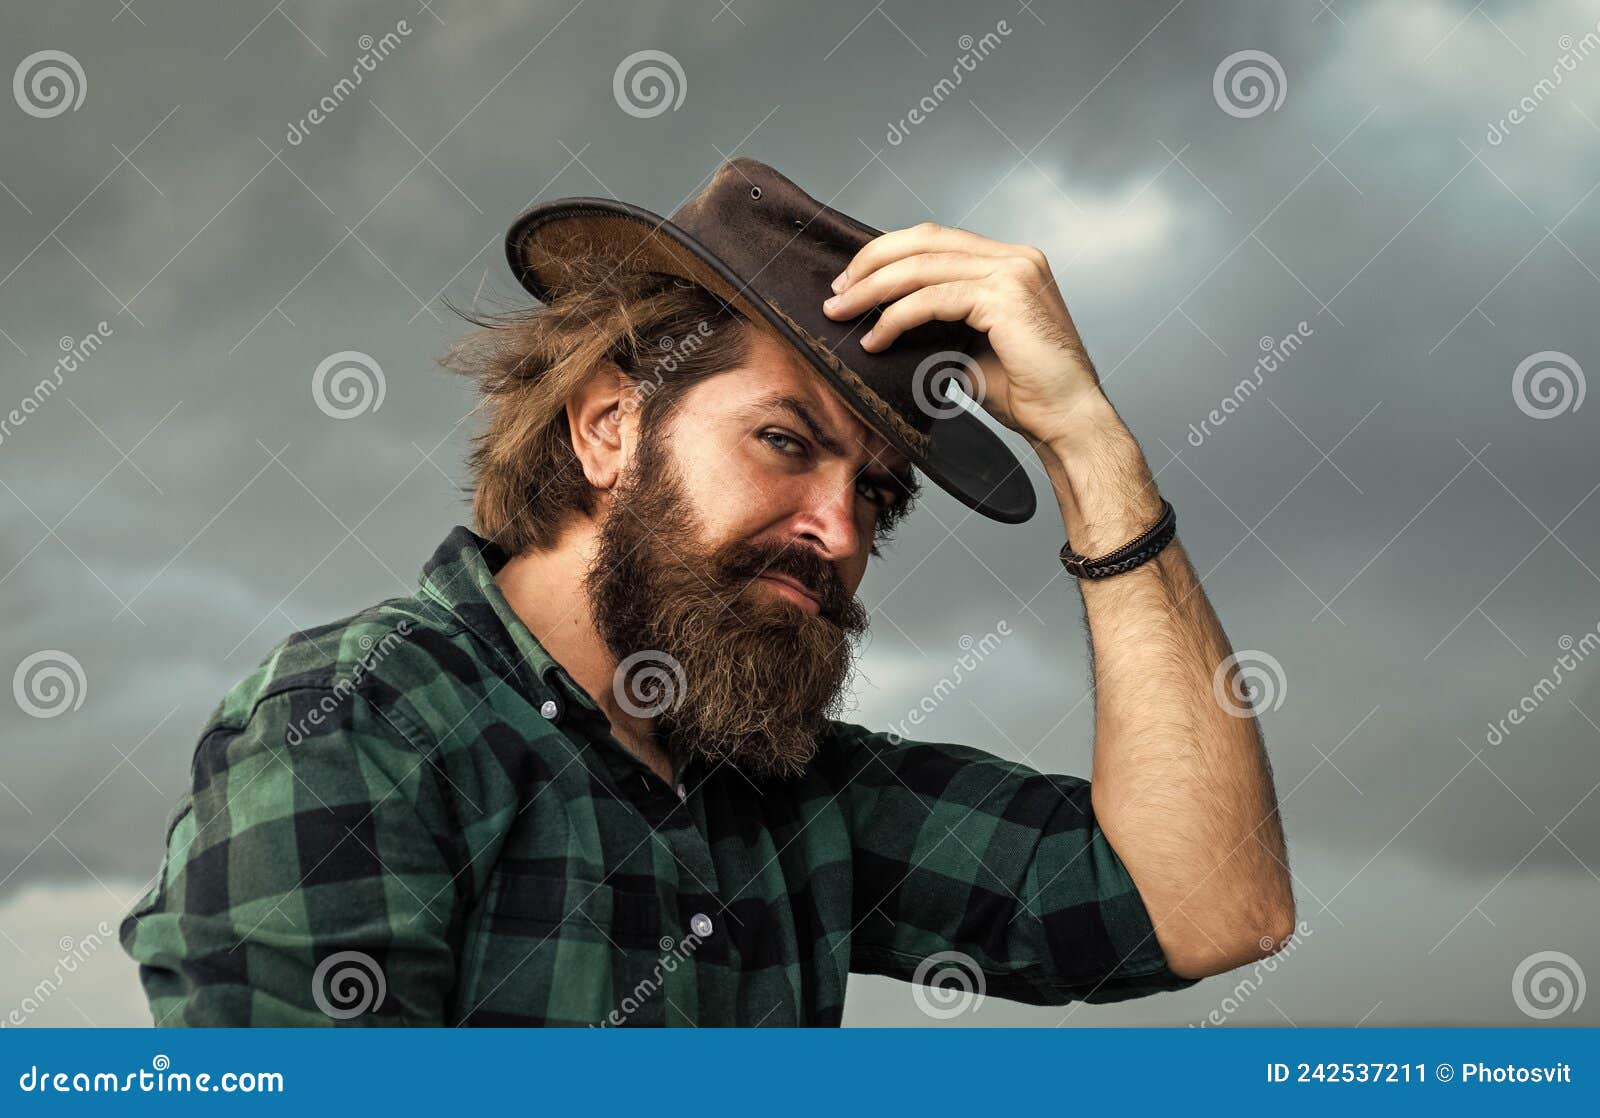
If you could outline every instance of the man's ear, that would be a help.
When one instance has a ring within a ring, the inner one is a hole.
[[[632,396],[630,379],[613,362],[603,362],[567,401],[566,409],[572,446],[591,485],[605,492],[614,489],[636,440],[637,430],[636,409],[629,406]]]

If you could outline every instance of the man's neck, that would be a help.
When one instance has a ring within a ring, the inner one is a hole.
[[[510,606],[552,657],[599,704],[618,740],[670,784],[674,776],[667,753],[653,742],[654,718],[635,718],[618,705],[612,684],[617,662],[598,632],[583,583],[597,546],[594,526],[573,522],[550,550],[525,552],[508,560],[493,577]]]

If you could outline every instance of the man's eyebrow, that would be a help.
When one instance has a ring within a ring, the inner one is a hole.
[[[757,418],[764,413],[776,409],[788,412],[806,428],[814,441],[824,449],[837,456],[846,456],[847,452],[843,444],[823,428],[805,402],[796,396],[776,393],[761,399],[740,413],[741,418]],[[915,495],[917,488],[915,478],[910,468],[896,469],[885,466],[874,458],[862,467],[862,474],[896,492],[897,496],[908,499]]]

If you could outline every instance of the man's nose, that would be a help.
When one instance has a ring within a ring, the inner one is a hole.
[[[865,542],[857,520],[855,484],[851,481],[842,486],[830,483],[816,485],[809,492],[805,509],[797,518],[796,533],[799,538],[812,545],[825,560],[834,563],[844,562],[856,556]]]

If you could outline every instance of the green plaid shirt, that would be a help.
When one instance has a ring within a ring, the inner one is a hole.
[[[734,766],[681,758],[677,787],[666,784],[611,736],[605,716],[513,612],[491,577],[505,554],[466,528],[455,528],[425,567],[418,592],[289,638],[226,695],[200,734],[188,792],[171,815],[161,873],[121,927],[158,1025],[839,1025],[850,971],[932,982],[950,966],[989,995],[1035,1004],[1120,1000],[1192,984],[1169,971],[1131,878],[1093,819],[1088,782],[1039,772],[960,745],[904,740],[843,722],[827,722],[815,761],[799,779],[754,782]]]

